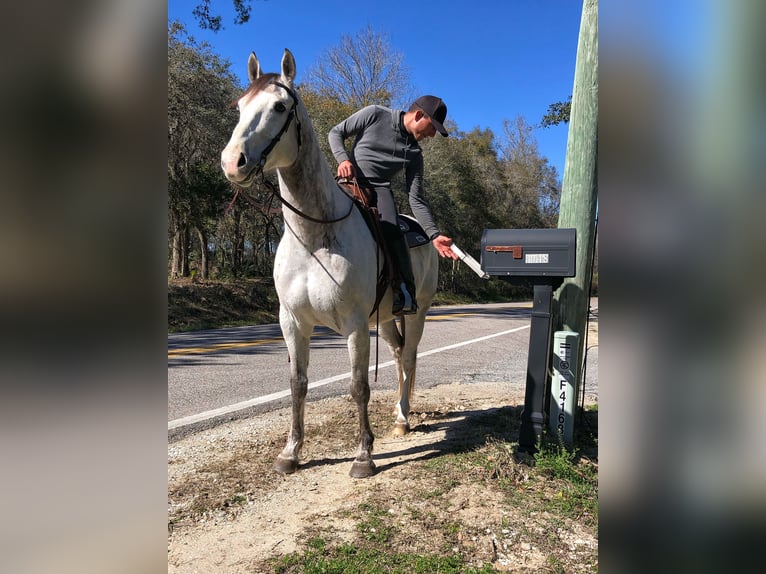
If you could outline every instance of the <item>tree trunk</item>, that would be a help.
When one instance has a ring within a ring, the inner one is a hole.
[[[171,213],[171,220],[172,238],[171,255],[170,274],[171,278],[177,278],[181,276],[181,256],[182,246],[180,228],[177,215],[175,213]]]
[[[203,229],[197,228],[197,233],[200,244],[200,261],[198,270],[199,278],[206,281],[208,278],[209,265],[208,242],[207,234]]]
[[[178,272],[180,277],[188,277],[190,273],[189,260],[190,243],[189,238],[189,231],[187,226],[183,226],[178,230],[179,250],[179,268]]]
[[[241,257],[241,248],[240,246],[242,242],[241,237],[241,210],[236,207],[232,210],[233,224],[231,248],[232,250],[231,254],[232,272],[233,277],[237,278],[239,276]]]
[[[172,245],[171,265],[170,272],[170,276],[173,278],[178,278],[180,275],[180,236],[178,231],[174,230],[173,234]]]

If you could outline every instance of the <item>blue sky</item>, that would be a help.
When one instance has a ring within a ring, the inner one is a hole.
[[[342,35],[354,35],[369,25],[386,35],[392,50],[403,54],[417,92],[434,94],[444,99],[448,107],[448,117],[463,131],[488,128],[501,137],[503,120],[522,116],[531,125],[537,125],[551,103],[565,100],[572,92],[582,2],[573,0],[438,0],[389,0],[385,2],[350,2],[346,0],[252,0],[251,21],[243,25],[234,25],[232,0],[213,0],[214,9],[223,15],[225,29],[215,33],[199,29],[191,14],[196,0],[168,0],[168,18],[182,20],[195,40],[208,42],[216,53],[232,62],[232,71],[246,84],[246,61],[250,51],[255,51],[265,71],[278,71],[284,47],[293,51],[298,69],[297,82],[302,81],[301,72],[311,67],[328,48],[338,45]],[[534,130],[540,152],[555,167],[562,179],[566,149],[567,125]]]

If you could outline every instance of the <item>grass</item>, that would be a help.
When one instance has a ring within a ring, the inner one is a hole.
[[[380,507],[364,503],[359,508],[365,513],[366,518],[356,524],[356,528],[364,540],[378,544],[385,544],[390,540],[395,532],[395,527],[387,523],[388,512]]]
[[[273,571],[278,574],[382,574],[490,574],[496,571],[488,564],[479,568],[468,567],[460,556],[420,555],[405,553],[392,553],[382,549],[359,546],[346,543],[331,548],[323,538],[315,538],[308,541],[306,553],[294,554],[270,561]]]
[[[542,504],[548,511],[556,515],[578,520],[586,518],[589,523],[595,522],[598,511],[598,479],[597,474],[592,464],[577,464],[578,454],[574,451],[570,451],[559,444],[551,442],[535,454],[535,467],[537,472],[548,480],[550,487],[543,495]]]
[[[495,432],[499,426],[507,426],[509,411],[503,409],[477,415],[471,426],[486,440],[413,465],[413,478],[418,477],[406,498],[397,500],[403,511],[397,515],[388,511],[377,502],[375,493],[345,516],[355,522],[355,536],[352,542],[315,537],[308,540],[304,550],[269,561],[269,569],[279,573],[457,573],[482,574],[496,572],[491,563],[503,556],[514,558],[515,548],[522,544],[529,545],[545,556],[540,572],[572,572],[573,559],[579,571],[596,571],[598,558],[595,550],[586,548],[575,558],[561,533],[570,531],[574,523],[596,535],[598,511],[597,440],[597,408],[581,413],[576,429],[574,447],[568,449],[554,437],[544,435],[534,457],[518,458],[515,453],[517,443]],[[483,526],[468,526],[450,510],[457,487],[475,484],[488,500]],[[476,545],[491,538],[496,549],[494,557],[475,553]]]

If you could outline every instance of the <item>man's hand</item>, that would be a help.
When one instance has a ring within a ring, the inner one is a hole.
[[[459,259],[457,256],[450,248],[453,242],[451,238],[440,234],[433,239],[432,242],[434,246],[440,255],[445,258],[449,257],[455,260]]]
[[[350,178],[354,177],[354,168],[352,163],[348,160],[345,160],[339,164],[337,172],[338,177]]]

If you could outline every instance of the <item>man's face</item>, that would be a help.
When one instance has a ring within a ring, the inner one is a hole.
[[[431,122],[429,117],[421,111],[417,110],[414,123],[413,124],[413,135],[417,141],[421,141],[427,138],[432,137],[436,134],[436,129]]]

